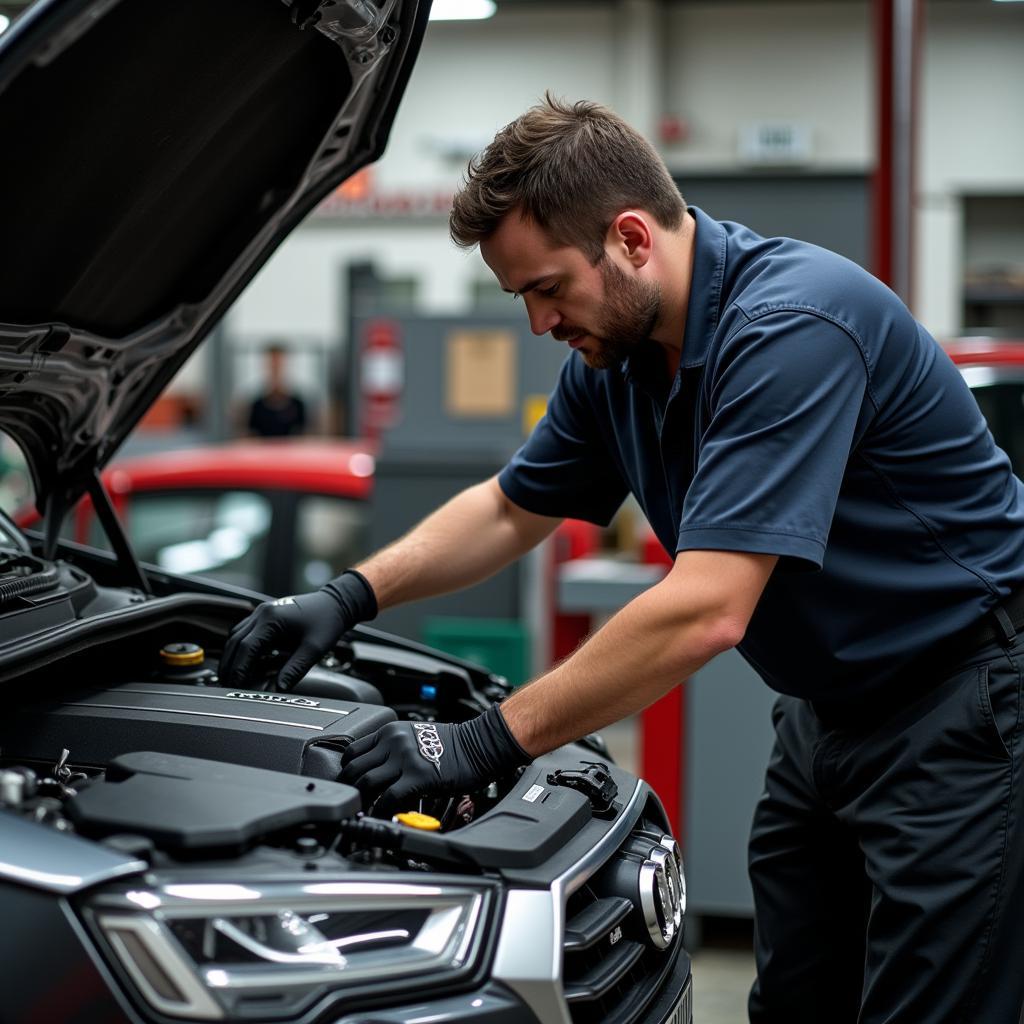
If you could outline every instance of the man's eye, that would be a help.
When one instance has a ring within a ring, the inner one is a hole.
[[[559,287],[559,283],[556,283],[545,289],[538,289],[539,292],[546,297],[553,297],[558,291]]]

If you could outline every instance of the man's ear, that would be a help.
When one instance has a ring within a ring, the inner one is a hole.
[[[637,268],[644,267],[651,258],[653,251],[654,237],[648,214],[635,210],[626,210],[617,215],[610,225],[606,237],[606,247],[624,257]]]

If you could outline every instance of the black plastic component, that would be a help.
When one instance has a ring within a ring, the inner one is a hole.
[[[622,938],[607,956],[594,965],[582,976],[577,980],[566,984],[564,991],[566,1000],[570,1004],[584,1000],[594,1000],[599,999],[611,990],[622,979],[644,954],[645,950],[641,943]]]
[[[143,750],[203,757],[278,771],[337,778],[341,753],[350,741],[370,733],[397,718],[390,708],[288,695],[160,683],[141,682],[101,691],[68,693],[18,709],[0,719],[0,743],[6,756],[28,761],[51,761],[68,745],[76,764],[104,765],[122,754]]]
[[[103,650],[111,650],[115,665],[122,652],[116,645],[128,638],[157,629],[164,633],[171,622],[188,629],[224,629],[252,610],[251,602],[225,596],[214,591],[174,593],[162,598],[145,600],[137,591],[103,591],[79,569],[59,562],[63,586],[56,591],[57,597],[40,596],[52,603],[0,616],[0,682],[87,651],[96,658]],[[54,624],[63,627],[56,637],[48,628]],[[92,565],[101,565],[103,560],[94,554]],[[50,619],[35,618],[45,612]]]
[[[60,581],[59,573],[55,565],[28,554],[20,553],[13,555],[0,552],[0,607],[6,606],[20,597],[41,593],[54,589]]]
[[[11,573],[4,574],[0,566],[0,580],[8,575],[6,594],[0,598],[0,645],[22,640],[26,637],[74,621],[78,615],[79,608],[95,594],[95,586],[87,576],[63,563],[55,563],[24,555],[8,561],[12,568]],[[15,569],[28,570],[21,572],[15,573]]]
[[[614,927],[625,919],[632,910],[634,905],[631,900],[625,897],[605,897],[589,903],[567,923],[563,947],[566,952],[575,952],[590,948],[601,939],[609,934]]]
[[[364,848],[379,848],[432,860],[489,870],[505,868],[529,869],[544,864],[573,838],[592,817],[586,797],[570,790],[553,790],[536,783],[541,770],[533,768],[526,770],[518,783],[497,807],[470,824],[449,834],[420,831],[365,817],[344,827],[346,836]]]
[[[418,707],[424,703],[423,686],[433,686],[437,696],[427,703],[436,705],[441,721],[457,716],[455,709],[460,703],[471,702],[474,695],[470,675],[464,667],[437,656],[436,652],[426,653],[356,640],[351,643],[352,659],[345,672],[350,676],[371,679],[390,705],[398,707]]]
[[[537,784],[542,772],[534,767],[526,770],[514,788],[499,805],[469,825],[453,834],[452,841],[462,852],[481,864],[497,867],[530,867],[542,864],[569,841],[592,816],[587,800],[582,794],[566,789],[549,789]]]
[[[379,690],[369,682],[315,665],[290,691],[294,695],[301,695],[374,704],[383,704],[384,700]]]
[[[568,787],[581,793],[590,801],[594,814],[600,817],[612,818],[615,814],[614,801],[618,793],[618,787],[611,775],[608,765],[601,762],[585,762],[585,767],[581,770],[557,770],[548,774],[547,779],[550,785]]]
[[[270,833],[286,828],[307,824],[337,822],[358,812],[362,802],[356,788],[335,782],[313,781],[292,775],[195,758],[138,751],[113,760],[105,780],[93,784],[68,800],[67,814],[83,833],[104,835],[128,831],[151,838],[162,848],[172,850],[222,849],[241,850]]]

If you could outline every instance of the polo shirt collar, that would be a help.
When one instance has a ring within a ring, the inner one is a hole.
[[[721,224],[693,206],[688,206],[688,210],[694,217],[696,224],[696,236],[689,298],[681,362],[681,366],[688,369],[703,366],[718,324],[726,263],[726,232]],[[636,378],[637,367],[630,367],[631,357],[627,357],[620,366],[626,379]]]
[[[681,365],[689,369],[704,364],[719,321],[720,307],[726,264],[726,232],[722,225],[695,207],[689,207],[695,217],[697,230]]]

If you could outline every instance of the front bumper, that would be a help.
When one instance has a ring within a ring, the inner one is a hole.
[[[514,995],[498,983],[491,982],[474,991],[456,996],[381,1010],[359,1013],[341,1018],[336,1024],[441,1024],[547,1024],[547,1020],[537,1017]],[[637,1024],[692,1024],[692,981],[689,956],[682,952],[668,982]]]
[[[663,813],[647,785],[637,781],[614,824],[581,857],[568,859],[561,874],[531,888],[513,884],[506,893],[488,982],[471,992],[373,1012],[373,1024],[477,1024],[692,1024],[691,964],[678,932],[668,949],[656,949],[624,919],[615,936],[590,939],[584,965],[586,984],[581,984],[578,950],[570,953],[566,934],[577,932],[581,905],[586,909],[589,901],[607,902],[611,865],[635,845],[635,830]],[[625,945],[644,951],[628,959],[632,967],[615,972],[616,955]],[[367,1015],[351,1015],[338,1024],[370,1024]],[[566,958],[577,960],[567,972]],[[623,893],[620,874],[616,891]]]

